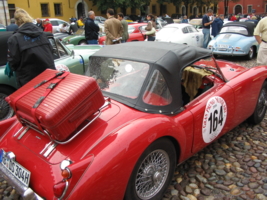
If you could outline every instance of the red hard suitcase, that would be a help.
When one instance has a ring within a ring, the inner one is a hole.
[[[69,74],[57,74],[59,71],[47,69],[42,73],[15,92],[8,97],[6,99],[15,111],[17,116],[21,121],[25,120],[33,124],[38,127],[40,131],[47,131],[53,140],[64,141],[77,129],[77,127],[89,117],[98,111],[100,107],[104,104],[104,98],[101,91],[94,78],[88,77],[67,72]],[[46,89],[53,85],[54,88]],[[59,82],[56,84],[51,84],[51,83]]]

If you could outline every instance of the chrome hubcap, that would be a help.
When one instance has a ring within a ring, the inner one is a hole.
[[[253,49],[252,46],[249,50],[249,55],[251,59],[253,56]]]
[[[170,165],[170,160],[168,155],[165,151],[161,150],[156,150],[152,152],[143,160],[141,164],[136,176],[135,183],[136,193],[139,198],[143,200],[149,199],[156,195],[162,188],[164,185],[167,179],[169,173]]]

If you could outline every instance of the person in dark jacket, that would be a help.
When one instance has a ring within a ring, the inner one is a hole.
[[[87,44],[98,44],[98,39],[99,31],[100,29],[98,25],[94,23],[95,15],[94,11],[89,11],[88,14],[88,18],[86,19],[85,26],[85,35],[87,42]]]
[[[69,30],[69,34],[75,34],[78,29],[78,24],[77,26],[76,20],[75,22],[73,18],[71,18],[70,21],[71,22],[70,25]]]
[[[223,22],[224,18],[224,15],[222,14],[214,20],[212,24],[212,31],[211,35],[215,37],[218,35],[223,25],[224,21]]]
[[[15,25],[15,20],[13,17],[11,20],[11,24],[6,27],[6,31],[16,31],[18,29],[18,25],[16,23]]]
[[[9,63],[10,68],[15,72],[17,81],[17,85],[19,88],[44,71],[48,68],[55,69],[52,51],[52,47],[46,36],[42,30],[32,23],[32,18],[24,9],[19,8],[15,11],[14,15],[16,23],[19,27],[16,33],[13,34],[8,40],[8,52],[7,59]]]
[[[36,21],[37,22],[36,25],[38,27],[42,30],[44,30],[43,23],[41,19],[37,18]]]

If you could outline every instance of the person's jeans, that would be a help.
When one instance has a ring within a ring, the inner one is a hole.
[[[203,28],[202,30],[204,38],[203,44],[203,48],[207,48],[208,44],[210,40],[210,29]]]
[[[87,40],[87,44],[98,44],[98,40]]]
[[[121,43],[126,43],[126,40],[121,40]]]
[[[155,36],[148,36],[147,42],[148,41],[155,41]]]

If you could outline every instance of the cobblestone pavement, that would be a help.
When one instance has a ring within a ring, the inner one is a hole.
[[[267,140],[267,115],[261,124],[253,126],[245,122],[240,125],[192,157],[183,164],[178,166],[176,170],[171,184],[165,194],[162,200],[246,200],[267,200]],[[0,177],[0,199],[9,200],[13,199],[15,200],[19,198],[14,189],[10,186]],[[223,57],[222,59],[228,60],[250,68],[256,66],[256,58],[248,62],[242,58]]]

